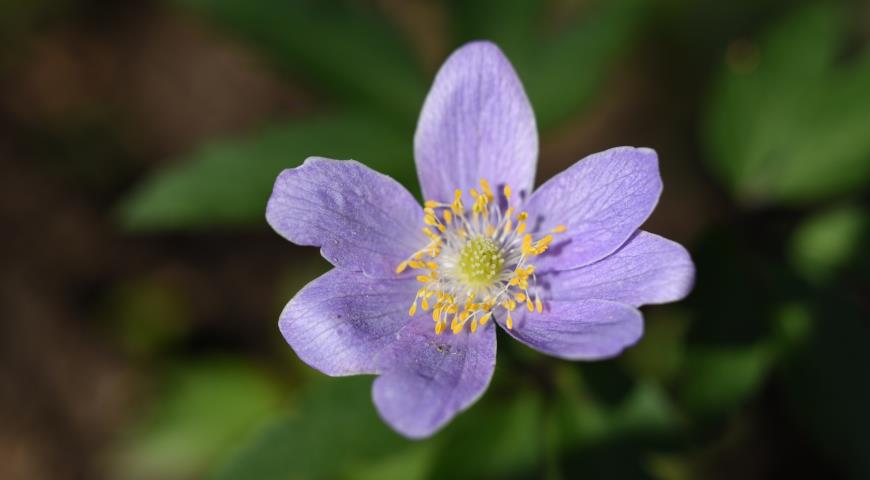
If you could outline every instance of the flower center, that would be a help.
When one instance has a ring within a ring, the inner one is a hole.
[[[506,327],[512,328],[513,324],[511,312],[524,303],[529,312],[543,312],[543,305],[535,285],[535,268],[528,260],[545,252],[554,239],[552,233],[563,233],[566,229],[562,224],[536,241],[531,233],[526,233],[528,216],[524,211],[517,214],[511,204],[511,191],[509,186],[504,186],[501,201],[497,200],[487,180],[480,180],[481,190],[471,189],[469,194],[473,202],[470,209],[463,204],[463,192],[457,189],[453,202],[449,204],[433,201],[425,202],[424,232],[429,239],[429,243],[397,266],[396,273],[401,273],[409,267],[420,271],[416,278],[423,286],[418,290],[408,313],[413,317],[419,305],[425,312],[431,309],[436,333],[441,334],[448,325],[454,333],[461,333],[467,324],[472,332],[489,321],[497,311],[504,315]]]
[[[504,264],[504,260],[501,249],[492,238],[485,236],[477,236],[467,241],[461,249],[456,274],[470,287],[480,288],[493,283],[501,272]]]

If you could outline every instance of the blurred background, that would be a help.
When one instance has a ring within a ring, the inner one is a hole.
[[[870,478],[870,5],[867,1],[717,0],[361,0],[357,1],[251,0],[4,0],[0,2],[0,289],[0,479],[204,479],[625,478]],[[645,228],[686,244],[698,263],[695,292],[682,303],[644,308],[647,332],[640,344],[612,362],[572,363],[548,358],[512,341],[500,341],[496,377],[483,399],[429,441],[408,442],[381,423],[370,401],[370,377],[329,379],[302,364],[277,333],[277,314],[298,289],[328,268],[315,249],[294,247],[272,232],[264,221],[264,204],[277,173],[313,155],[358,159],[417,190],[411,147],[416,118],[434,73],[453,48],[479,37],[496,41],[510,57],[527,89],[541,130],[540,182],[592,152],[619,145],[650,146],[659,152],[666,191]]]

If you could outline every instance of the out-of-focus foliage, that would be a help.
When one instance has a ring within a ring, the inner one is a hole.
[[[851,206],[844,206],[820,213],[804,221],[794,233],[790,243],[790,259],[793,266],[810,281],[827,281],[842,268],[852,258],[858,254],[862,254],[862,242],[866,244],[867,234],[870,229],[870,217],[861,209]]]
[[[778,202],[801,203],[832,196],[865,185],[870,172],[870,137],[866,132],[870,119],[870,62],[865,51],[852,53],[851,58],[843,58],[845,25],[842,11],[832,5],[809,5],[790,15],[764,35],[759,42],[740,41],[730,45],[727,63],[716,84],[708,118],[706,136],[710,165],[741,201],[752,204]]]
[[[628,478],[693,479],[790,477],[870,479],[870,377],[865,371],[870,362],[870,254],[870,32],[862,3],[801,1],[488,0],[470,1],[174,0],[133,12],[152,19],[134,26],[157,38],[221,44],[257,63],[281,95],[299,97],[304,108],[278,119],[271,110],[230,138],[214,137],[185,153],[164,145],[154,151],[174,151],[168,166],[136,175],[151,160],[126,129],[105,122],[116,110],[69,98],[93,95],[84,81],[51,83],[97,69],[106,86],[137,57],[110,63],[112,29],[71,39],[98,46],[81,55],[65,35],[50,36],[37,48],[3,52],[0,70],[30,55],[43,59],[16,80],[0,82],[9,92],[57,91],[56,128],[6,115],[15,94],[0,102],[0,125],[17,127],[0,133],[0,155],[41,154],[37,167],[8,167],[21,188],[8,210],[22,206],[53,250],[72,252],[30,272],[61,300],[25,304],[34,316],[70,305],[87,313],[63,317],[63,346],[79,341],[65,330],[93,317],[97,339],[133,372],[137,405],[129,429],[109,455],[109,477],[123,480],[252,479]],[[506,52],[525,84],[541,129],[542,165],[557,154],[579,159],[591,144],[625,142],[658,149],[666,193],[648,228],[685,243],[697,266],[697,283],[689,299],[674,305],[644,307],[644,338],[618,358],[601,362],[568,362],[546,357],[500,334],[498,366],[490,388],[481,400],[430,439],[414,442],[399,437],[379,418],[371,400],[371,377],[328,379],[299,362],[275,326],[282,307],[300,288],[331,266],[312,249],[297,248],[266,232],[264,208],[277,174],[313,156],[356,159],[418,191],[412,144],[415,121],[440,56],[471,39],[492,39]],[[0,37],[16,47],[53,19],[81,8],[69,0],[43,0],[0,5]],[[118,200],[113,209],[127,234],[101,232],[95,205]],[[63,357],[67,377],[66,351],[46,350],[20,364],[38,367],[45,358]],[[134,97],[150,80],[171,91],[173,81],[144,78],[119,97]],[[105,2],[86,2],[77,24],[103,8]],[[150,45],[132,32],[122,53]],[[86,272],[42,281],[46,270]],[[4,239],[15,252],[18,224]],[[29,279],[16,272],[6,291]],[[60,205],[67,192],[80,193],[69,205]],[[32,102],[25,113],[51,109]],[[144,110],[135,101],[118,112]],[[48,418],[65,432],[77,428]],[[432,32],[411,32],[425,22]],[[94,63],[74,68],[80,56]],[[51,222],[55,208],[65,219]]]
[[[128,228],[139,230],[186,229],[208,226],[263,224],[264,208],[276,176],[283,169],[298,166],[309,156],[324,156],[333,158],[358,160],[409,185],[415,184],[412,164],[409,159],[411,138],[386,124],[377,122],[364,115],[340,115],[316,120],[300,121],[271,127],[247,138],[206,145],[175,166],[157,174],[139,188],[122,206],[122,217]]]
[[[140,420],[128,439],[122,445],[114,469],[114,477],[131,480],[157,478],[187,478],[200,473],[219,462],[245,438],[276,411],[280,400],[279,389],[272,379],[259,370],[238,360],[209,358],[192,363],[179,365],[171,369],[156,401]]]
[[[418,66],[389,27],[359,2],[284,2],[272,0],[179,0],[180,4],[203,14],[255,45],[271,59],[340,104],[343,109],[363,113],[319,121],[305,120],[268,128],[245,139],[206,145],[186,158],[178,159],[179,166],[155,174],[127,199],[120,213],[124,224],[135,230],[184,230],[203,226],[261,224],[263,206],[278,171],[299,165],[308,155],[358,159],[375,169],[393,176],[417,194],[411,144],[416,116],[422,104],[426,83]],[[639,27],[643,1],[621,0],[603,3],[580,15],[554,34],[533,29],[529,14],[543,14],[540,2],[455,2],[451,11],[460,29],[456,43],[484,37],[499,42],[513,61],[527,89],[541,128],[552,127],[590,101],[619,52],[625,49]],[[486,21],[468,22],[482,16]]]
[[[474,406],[475,415],[468,415],[449,426],[439,438],[423,443],[409,441],[392,432],[377,415],[371,402],[371,377],[356,377],[339,380],[324,380],[312,386],[293,414],[273,420],[255,437],[220,466],[211,478],[215,480],[309,478],[397,478],[476,478],[532,468],[541,456],[534,443],[541,417],[540,403],[535,397],[525,393],[510,401]]]
[[[402,40],[383,18],[360,2],[342,0],[325,2],[316,0],[297,0],[290,2],[282,0],[175,0],[178,4],[200,12],[231,31],[252,42],[274,62],[289,69],[297,76],[306,79],[314,86],[345,102],[394,115],[405,120],[414,118],[425,93],[425,82],[413,56]]]
[[[563,19],[554,31],[542,31],[546,3],[533,0],[507,2],[495,0],[471,1],[451,1],[452,11],[461,41],[484,38],[497,42],[511,60],[524,84],[533,107],[540,128],[545,129],[555,126],[588,103],[601,85],[614,62],[637,35],[646,4],[637,0],[618,0],[602,2]]]

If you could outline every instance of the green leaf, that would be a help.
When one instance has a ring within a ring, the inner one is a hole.
[[[812,300],[812,331],[807,337],[807,345],[785,369],[784,384],[786,388],[783,398],[791,408],[786,410],[793,418],[792,422],[806,435],[807,440],[819,447],[830,461],[838,467],[844,478],[863,479],[870,478],[870,438],[867,434],[870,429],[870,378],[865,370],[870,363],[870,351],[867,347],[870,330],[865,297],[848,293],[846,289],[834,287],[827,291],[818,291]]]
[[[426,90],[426,85],[411,53],[404,46],[408,44],[392,30],[382,17],[362,2],[349,1],[287,0],[175,0],[180,4],[202,13],[224,27],[249,40],[262,49],[277,65],[286,67],[295,75],[307,79],[311,84],[353,104],[398,115],[399,119],[414,121]]]
[[[455,1],[451,3],[453,17],[458,25],[457,36],[462,42],[483,37],[496,42],[504,51],[513,64],[524,84],[536,114],[539,126],[543,129],[550,128],[585,106],[592,98],[605,79],[613,60],[628,47],[638,30],[643,13],[644,2],[634,0],[619,0],[600,2],[563,26],[543,31],[539,26],[548,23],[542,21],[543,2],[528,0],[514,2],[488,1]]]
[[[413,445],[389,429],[378,416],[371,401],[371,377],[355,377],[322,381],[311,387],[298,405],[296,413],[278,418],[268,425],[249,443],[241,447],[211,478],[217,480],[254,479],[263,480],[298,478],[335,478],[351,472],[363,465],[370,465],[380,460],[385,461],[394,454]]]
[[[355,159],[404,183],[413,192],[417,191],[411,155],[411,137],[366,116],[346,115],[316,120],[305,120],[272,127],[243,139],[229,140],[207,145],[194,152],[187,158],[179,159],[175,166],[156,173],[139,186],[121,205],[121,217],[125,226],[132,230],[166,230],[216,226],[260,225],[264,223],[265,206],[275,179],[282,169],[298,166],[308,157],[316,155],[340,159]]]
[[[776,357],[774,349],[769,345],[765,343],[749,347],[698,347],[687,351],[686,368],[680,381],[680,397],[683,403],[691,412],[701,415],[720,413],[737,407],[754,393],[764,380]]]
[[[552,37],[544,40],[536,49],[536,54],[528,69],[520,72],[542,129],[550,128],[587,105],[593,98],[606,79],[614,60],[627,49],[639,30],[644,11],[644,3],[637,0],[615,0],[603,2],[588,15]]]
[[[531,470],[542,458],[541,444],[537,440],[540,432],[543,412],[541,399],[531,392],[519,392],[509,401],[499,398],[488,398],[486,402],[454,420],[438,439],[441,447],[437,453],[437,460],[429,478],[504,478],[509,475]]]
[[[861,208],[850,206],[843,206],[820,213],[808,219],[799,226],[791,238],[789,251],[792,265],[809,281],[823,281],[829,279],[851,259],[860,252],[863,236],[870,226],[870,218]]]
[[[224,456],[239,439],[244,438],[276,411],[279,401],[279,390],[271,380],[259,370],[237,361],[225,359],[209,359],[173,368],[156,401],[148,410],[117,453],[113,466],[116,471],[112,478],[129,479],[160,478],[190,478],[201,473]]]
[[[780,203],[805,203],[856,189],[865,184],[870,176],[870,135],[866,135],[866,126],[870,121],[870,62],[866,58],[844,65],[835,63],[845,29],[842,13],[829,5],[808,7],[789,17],[770,31],[757,46],[756,59],[745,65],[735,62],[720,73],[711,101],[706,124],[705,141],[711,166],[739,199],[749,204]]]

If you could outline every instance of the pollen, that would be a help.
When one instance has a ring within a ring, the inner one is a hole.
[[[424,312],[430,311],[435,333],[439,335],[447,331],[457,334],[467,331],[474,333],[493,319],[502,319],[508,329],[514,328],[513,313],[520,304],[532,315],[544,313],[545,302],[536,284],[534,258],[547,252],[554,241],[554,236],[565,232],[567,228],[563,224],[546,231],[537,232],[528,222],[529,216],[512,203],[512,190],[507,184],[495,191],[486,179],[480,179],[479,187],[468,190],[468,205],[463,200],[464,193],[457,189],[450,204],[431,200],[425,202],[423,228],[429,242],[396,267],[396,275],[410,268],[416,270],[415,279],[422,284],[409,309],[409,316],[417,316],[417,305]]]

